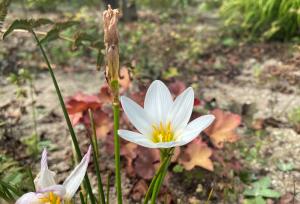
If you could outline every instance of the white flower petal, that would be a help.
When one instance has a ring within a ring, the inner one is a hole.
[[[137,130],[143,134],[148,135],[151,130],[151,122],[147,114],[144,110],[143,108],[142,108],[136,103],[132,100],[127,97],[123,96],[121,98],[121,102],[123,109],[131,123],[134,125]]]
[[[183,132],[178,141],[180,144],[180,146],[184,145],[190,142],[200,134],[200,132],[204,130],[214,121],[215,117],[214,115],[205,115],[196,119],[189,123],[185,129],[184,128]]]
[[[187,89],[176,98],[172,107],[170,116],[169,120],[171,120],[172,127],[173,127],[175,131],[182,128],[185,128],[187,124],[190,119],[192,113],[194,102],[194,92],[192,88],[190,87]]]
[[[164,83],[158,80],[154,80],[156,81],[152,82],[146,93],[144,104],[144,108],[145,110],[151,118],[157,124],[161,122],[166,122],[167,117],[170,109],[172,107],[173,101],[170,91]]]
[[[42,196],[42,194],[32,192],[28,192],[30,193],[27,193],[23,195],[17,200],[15,204],[43,204],[40,199]]]
[[[155,143],[155,147],[153,148],[169,148],[177,146],[181,145],[180,144],[180,142],[174,141],[170,141],[172,142],[167,142]]]
[[[36,193],[44,193],[51,192],[60,197],[61,198],[63,198],[65,196],[66,192],[66,190],[64,186],[62,185],[52,185],[54,186],[50,186],[39,191]]]
[[[66,191],[66,193],[64,197],[66,199],[71,199],[74,195],[82,182],[83,179],[86,173],[88,165],[90,158],[91,150],[91,146],[90,146],[87,153],[84,156],[81,161],[75,168],[67,178],[64,182],[63,185]]]
[[[54,176],[55,178],[55,173],[51,171],[48,169],[47,158],[47,153],[46,149],[44,149],[42,154],[41,163],[41,168],[39,173],[35,179],[34,181],[36,189],[39,190],[40,190],[49,186],[55,185],[56,184],[55,181]]]
[[[139,133],[134,132],[126,130],[118,130],[118,132],[119,136],[126,140],[137,144],[148,148],[156,148],[155,143],[154,143],[147,137]]]

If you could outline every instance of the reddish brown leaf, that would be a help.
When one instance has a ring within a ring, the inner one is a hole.
[[[73,126],[77,125],[81,120],[83,116],[83,113],[81,112],[76,112],[78,113],[71,114],[69,115],[71,122]]]
[[[173,154],[171,161],[172,162],[176,162],[180,155],[180,151],[181,153],[180,147],[176,147]]]
[[[192,140],[194,141],[187,145],[187,147],[184,152],[179,159],[179,163],[183,165],[183,166],[186,170],[190,170],[194,168],[195,166],[199,166],[208,170],[213,171],[213,164],[210,158],[213,152],[212,151],[207,145],[206,143],[202,142],[202,140],[197,138],[198,139]]]
[[[120,154],[125,157],[127,162],[126,165],[126,171],[129,176],[135,176],[136,174],[136,173],[133,166],[133,161],[137,156],[137,145],[133,143],[128,143],[124,144],[122,141],[121,145]]]
[[[139,201],[146,195],[148,188],[147,182],[146,184],[145,180],[142,179],[138,181],[134,186],[132,190],[131,196],[134,201]]]
[[[121,86],[122,90],[121,91],[123,92],[129,89],[129,88],[131,84],[130,74],[128,69],[126,67],[122,67],[120,70],[120,78],[119,82]]]
[[[290,193],[287,193],[283,195],[280,199],[278,204],[291,204],[291,203],[295,204],[299,204],[300,202],[297,200],[296,199],[294,195]]]
[[[202,104],[200,99],[196,98],[194,100],[194,106],[200,106]]]
[[[108,85],[103,85],[100,89],[100,91],[98,95],[99,99],[100,99],[101,103],[105,104],[106,103],[111,103],[113,99],[113,97],[111,93],[110,88],[109,89]]]
[[[79,92],[79,93],[76,94],[68,99],[66,103],[67,109],[69,114],[73,114],[75,113],[82,112],[90,108],[93,109],[95,109],[101,107],[100,101],[98,97],[94,95],[87,95]]]
[[[216,109],[211,112],[216,118],[213,124],[205,130],[205,132],[210,138],[215,147],[220,148],[222,148],[225,142],[234,142],[238,140],[238,136],[235,131],[238,126],[240,125],[241,121],[241,116],[239,115],[228,112],[225,112],[219,109]]]
[[[97,110],[93,110],[94,120],[94,121],[96,128],[96,133],[98,138],[102,139],[106,139],[107,136],[110,131],[112,131],[113,125],[111,118],[109,117],[107,113],[103,112],[101,108],[100,110],[99,107]],[[90,125],[90,121],[89,116],[87,112],[86,111],[83,117],[83,123],[87,126],[89,127]]]
[[[130,94],[130,98],[137,103],[142,106],[143,106],[144,102],[144,100],[146,92],[144,89],[144,91],[140,90],[141,91],[135,92]]]
[[[151,179],[154,175],[158,164],[160,159],[160,153],[158,149],[153,149],[147,148],[140,146],[138,146],[137,151],[137,158],[134,163],[134,168],[137,174],[138,175],[142,178],[147,179]]]
[[[169,88],[172,94],[175,94],[173,95],[177,96],[186,89],[186,85],[181,81],[177,80],[173,82],[168,85]]]

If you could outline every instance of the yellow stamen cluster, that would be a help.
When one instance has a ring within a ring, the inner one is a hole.
[[[52,192],[50,192],[47,196],[40,199],[41,202],[47,204],[60,204],[61,202],[61,201],[60,197],[56,195]]]
[[[174,141],[174,133],[171,126],[171,124],[169,121],[165,126],[161,121],[159,125],[152,125],[153,130],[152,135],[152,140],[154,143],[165,142],[169,142]]]

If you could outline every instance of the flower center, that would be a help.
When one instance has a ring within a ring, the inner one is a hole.
[[[52,192],[51,192],[44,197],[40,199],[41,202],[47,204],[60,204],[61,202],[61,201],[60,197],[56,195]]]
[[[159,125],[152,125],[153,130],[152,135],[152,140],[154,143],[165,142],[170,142],[174,140],[174,133],[171,126],[171,124],[169,121],[165,126],[161,121]]]

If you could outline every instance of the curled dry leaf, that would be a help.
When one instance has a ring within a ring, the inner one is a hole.
[[[195,166],[199,166],[208,170],[213,171],[213,164],[210,158],[212,154],[212,149],[208,147],[206,143],[202,142],[202,140],[197,138],[194,141],[187,145],[187,147],[184,152],[180,157],[179,159],[179,163],[183,165],[183,166],[186,170],[190,170],[194,168]]]
[[[238,136],[235,131],[237,127],[241,124],[241,116],[237,114],[234,114],[229,112],[225,112],[219,109],[216,109],[211,112],[216,118],[213,124],[206,129],[205,132],[210,138],[215,147],[219,148],[223,147],[225,142],[232,142],[230,143],[237,141],[239,137]]]
[[[131,84],[130,72],[129,71],[126,67],[122,67],[120,70],[120,77],[119,81],[121,88],[121,92],[124,92],[128,90]]]

